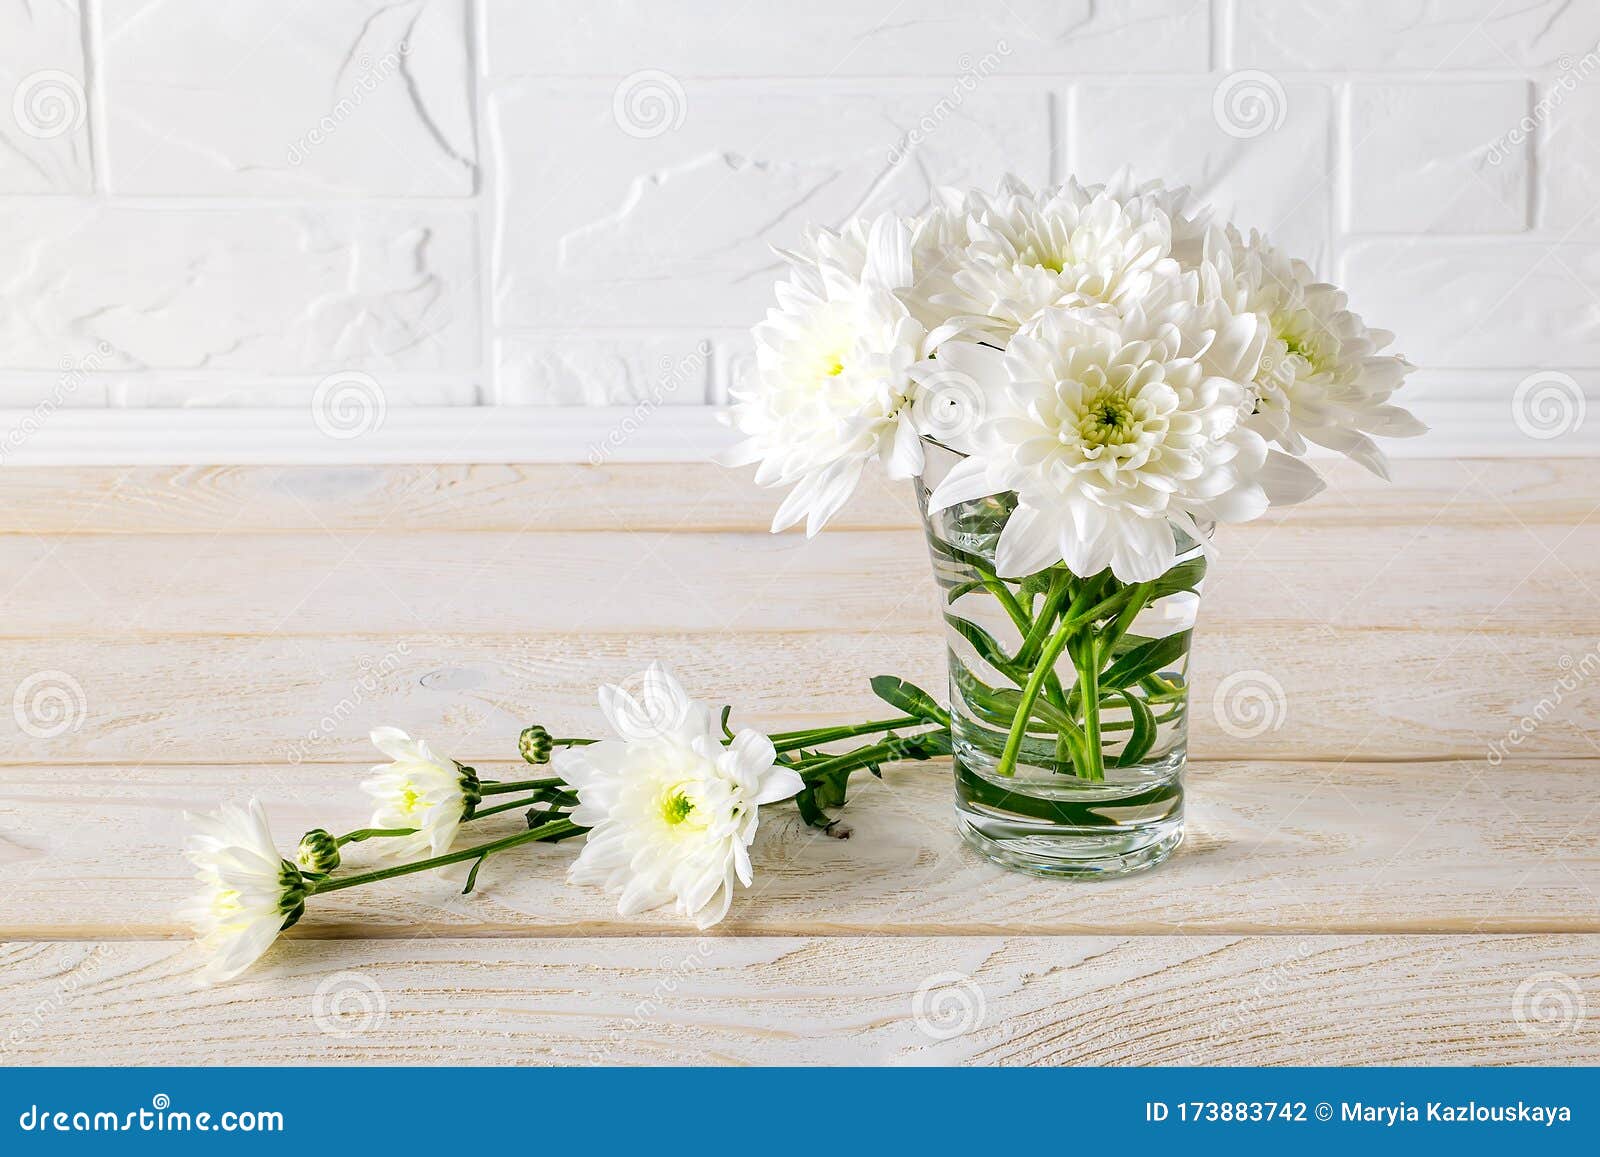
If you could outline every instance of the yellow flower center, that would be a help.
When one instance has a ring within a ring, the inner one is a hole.
[[[1336,356],[1330,346],[1330,336],[1322,332],[1317,319],[1303,312],[1286,315],[1281,315],[1273,319],[1273,335],[1283,344],[1286,356],[1295,356],[1306,362],[1314,372],[1321,372],[1330,367]],[[1270,372],[1277,367],[1268,367]]]
[[[1141,428],[1139,405],[1125,393],[1109,384],[1084,397],[1077,424],[1078,439],[1086,446],[1100,447],[1125,445],[1137,441]],[[1062,441],[1069,440],[1063,430]]]
[[[1030,265],[1059,275],[1071,262],[1071,252],[1063,252],[1047,242],[1027,245],[1019,255],[1020,264]]]
[[[669,793],[662,803],[662,815],[665,822],[670,826],[676,826],[684,822],[694,809],[694,804],[680,788],[677,792]]]

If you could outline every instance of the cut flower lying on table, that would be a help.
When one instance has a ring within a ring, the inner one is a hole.
[[[877,775],[883,762],[930,760],[950,752],[949,716],[928,694],[889,675],[872,680],[873,690],[901,714],[876,721],[771,734],[728,728],[730,710],[695,701],[667,668],[653,663],[631,690],[610,684],[599,689],[600,706],[613,734],[604,738],[554,738],[539,724],[523,730],[518,746],[522,759],[558,774],[513,781],[482,780],[477,772],[394,728],[377,728],[371,740],[392,762],[376,766],[362,787],[375,801],[371,825],[337,837],[321,827],[305,833],[292,860],[280,856],[259,802],[188,818],[194,830],[186,849],[203,889],[186,913],[209,960],[200,973],[205,982],[225,981],[242,973],[323,894],[455,864],[471,864],[463,892],[473,892],[481,865],[495,854],[523,844],[582,838],[585,843],[567,873],[569,882],[602,886],[625,917],[666,905],[704,929],[726,917],[738,886],[751,887],[754,875],[750,852],[763,806],[793,799],[806,823],[823,830],[834,826],[827,810],[843,805],[852,773],[865,769]],[[458,849],[462,831],[492,816],[521,811],[524,828]],[[398,864],[340,875],[343,848],[371,840]],[[839,752],[824,747],[871,735],[874,741]]]

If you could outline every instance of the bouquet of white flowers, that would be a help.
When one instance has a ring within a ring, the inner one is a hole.
[[[1181,836],[1188,646],[1214,524],[1255,519],[1270,506],[1305,501],[1324,485],[1306,458],[1309,442],[1346,455],[1381,475],[1387,468],[1372,435],[1420,435],[1425,427],[1390,400],[1411,366],[1385,349],[1393,339],[1348,310],[1344,294],[1256,236],[1214,224],[1183,190],[1122,179],[1109,186],[1067,185],[1037,193],[1009,178],[996,194],[944,192],[916,219],[889,215],[807,235],[756,338],[757,378],[736,393],[732,421],[746,437],[729,461],[757,464],[757,482],[790,488],[772,525],[775,532],[803,520],[813,535],[846,503],[869,460],[880,459],[892,478],[917,478],[936,574],[946,597],[959,820],[969,841],[1000,862],[1049,873],[1098,875],[1146,866],[1168,855]]]

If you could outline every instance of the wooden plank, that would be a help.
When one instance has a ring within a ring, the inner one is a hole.
[[[740,894],[723,934],[887,935],[1393,932],[1397,933],[1600,932],[1600,808],[1593,789],[1600,762],[1525,763],[1493,769],[1482,763],[1302,765],[1279,762],[1199,764],[1190,769],[1188,839],[1162,869],[1117,881],[1077,885],[1001,871],[962,847],[953,829],[948,766],[891,768],[886,784],[865,777],[843,815],[849,839],[831,838],[803,825],[792,808],[769,808],[755,849],[756,886]],[[15,769],[0,771],[0,867],[11,886],[0,892],[0,937],[75,939],[183,937],[175,911],[191,889],[190,868],[180,856],[184,812],[258,794],[285,851],[312,825],[347,830],[365,824],[360,766],[152,766]],[[563,883],[575,845],[509,851],[483,868],[475,894],[459,896],[463,872],[419,876],[336,893],[314,902],[291,935],[309,937],[695,934],[670,913],[621,918],[603,893]],[[473,829],[488,838],[515,830],[519,816],[485,818]],[[486,778],[517,776],[519,764],[481,767]],[[352,848],[351,865],[377,861],[373,846]]]
[[[776,729],[870,717],[883,711],[867,687],[870,676],[893,671],[943,696],[945,658],[939,636],[886,631],[814,632],[794,623],[787,631],[751,633],[648,631],[626,634],[457,635],[408,630],[389,635],[0,638],[0,664],[13,691],[36,675],[36,688],[60,683],[73,697],[72,725],[24,729],[27,713],[0,711],[0,762],[28,764],[365,760],[371,727],[388,723],[434,739],[460,759],[505,758],[519,729],[535,720],[575,734],[592,734],[600,724],[593,691],[602,682],[623,682],[658,657],[672,664],[698,696],[734,705],[748,725]],[[1220,626],[1203,617],[1193,656],[1192,752],[1200,758],[1295,760],[1485,758],[1494,749],[1511,758],[1585,758],[1598,753],[1591,725],[1600,712],[1597,645],[1559,624],[1528,622],[1506,632],[1473,630],[1448,638],[1426,629],[1326,630],[1313,626]],[[1247,694],[1260,689],[1267,715],[1249,716]]]
[[[304,1062],[382,1064],[1127,1064],[1591,1064],[1600,1058],[1600,1022],[1577,1007],[1600,998],[1600,937],[1178,937],[891,939],[741,938],[594,940],[289,942],[276,948],[257,971],[228,986],[194,991],[186,946],[148,943],[19,944],[0,947],[12,1012],[0,1053],[9,1064],[272,1064]]]
[[[516,532],[535,526],[549,530],[763,530],[776,507],[777,493],[753,486],[749,472],[685,463],[588,465],[223,466],[207,467],[11,467],[0,473],[0,533],[250,533],[266,531],[375,530]],[[1329,490],[1306,505],[1268,517],[1304,525],[1421,525],[1443,512],[1448,520],[1477,526],[1570,525],[1592,515],[1600,486],[1600,459],[1397,460],[1389,484],[1349,462],[1319,461]],[[910,488],[870,470],[853,502],[837,517],[834,529],[911,528],[917,521]]]
[[[842,534],[814,541],[754,532],[677,534],[655,532],[293,535],[0,537],[0,573],[9,576],[4,629],[28,635],[190,633],[245,635],[409,631],[614,633],[653,629],[754,632],[773,629],[926,631],[937,628],[937,596],[920,533],[897,532]]]
[[[814,540],[754,532],[383,533],[239,535],[0,536],[6,635],[282,634],[385,633],[419,630],[492,633],[776,630],[937,632],[940,609],[920,531],[826,533]],[[1559,528],[1493,528],[1442,524],[1331,531],[1291,525],[1228,531],[1203,600],[1204,631],[1313,628],[1326,633],[1363,629],[1427,633],[1443,651],[1468,631],[1510,636],[1536,625],[1558,625],[1592,648],[1600,638],[1600,599],[1574,596],[1600,590],[1600,524]]]

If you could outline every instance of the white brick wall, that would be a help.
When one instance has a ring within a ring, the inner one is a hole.
[[[129,410],[279,408],[261,438],[288,438],[329,375],[375,384],[391,421],[410,408],[503,406],[506,423],[559,407],[671,406],[677,431],[685,410],[720,400],[746,358],[744,331],[765,310],[776,265],[768,245],[792,243],[802,226],[887,207],[918,208],[932,183],[991,183],[1009,169],[1035,181],[1107,178],[1120,166],[1192,184],[1243,225],[1261,228],[1349,287],[1355,304],[1422,365],[1418,402],[1446,445],[1456,426],[1507,424],[1516,385],[1533,373],[1564,375],[1575,398],[1600,402],[1600,4],[1526,0],[604,0],[0,0],[0,408],[31,416],[30,438],[91,419],[103,438],[150,439],[152,426]],[[581,438],[566,415],[539,436]]]

